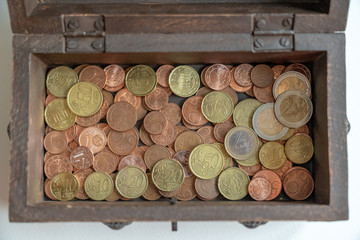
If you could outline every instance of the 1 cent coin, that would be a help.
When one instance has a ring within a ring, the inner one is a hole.
[[[174,124],[175,125],[177,125],[181,120],[182,114],[181,116],[181,111],[180,106],[174,103],[168,103],[164,108],[159,111],[162,113],[163,113],[167,120],[168,120]]]
[[[208,87],[214,90],[221,90],[225,88],[230,85],[231,80],[230,71],[225,65],[221,64],[213,64],[206,70],[205,75],[205,80],[207,87]]]
[[[157,69],[156,74],[157,81],[160,86],[167,88],[169,88],[169,77],[171,72],[174,68],[174,66],[170,65],[162,65]]]
[[[164,108],[168,103],[168,95],[164,89],[162,88],[155,88],[153,91],[145,96],[144,99],[146,106],[152,110],[160,110]]]
[[[274,76],[273,71],[268,65],[262,64],[260,64],[256,66],[251,70],[251,79],[255,86],[262,88],[264,88],[269,86],[272,84]]]
[[[218,185],[217,187],[218,177],[214,177],[216,178],[208,179],[204,179],[196,178],[195,183],[195,189],[199,197],[200,197],[205,200],[210,200],[216,198],[219,194]]]
[[[241,64],[235,68],[234,73],[234,78],[236,83],[241,86],[246,87],[252,86],[253,84],[251,80],[251,72],[253,68],[253,66],[249,64]]]
[[[62,132],[56,131],[51,131],[45,136],[44,141],[44,146],[47,151],[53,154],[58,154],[66,150],[66,149],[68,145],[66,137]]]
[[[136,147],[138,144],[139,137],[134,128],[124,132],[120,132],[112,130],[109,132],[108,139],[108,145],[111,151],[119,155],[125,155],[129,154],[133,151],[134,151]]]
[[[134,166],[139,168],[145,172],[146,172],[146,170],[147,166],[146,166],[144,161],[141,157],[133,155],[128,155],[124,157],[120,160],[119,166],[118,164],[118,169],[119,171],[124,168],[128,166]]]
[[[95,155],[93,167],[95,171],[99,172],[103,172],[109,174],[115,171],[117,167],[118,162],[116,156],[113,154],[107,151],[102,151]]]
[[[106,116],[107,121],[110,127],[115,130],[120,132],[127,131],[133,128],[135,125],[137,121],[137,113],[134,107],[130,104],[128,102],[120,101],[121,102],[114,103],[109,109]]]
[[[159,145],[152,145],[154,146],[150,146],[144,155],[144,160],[148,168],[151,170],[157,162],[163,159],[166,159],[171,158],[171,155],[169,151],[166,147]]]
[[[203,97],[197,96],[192,96],[187,99],[184,103],[182,107],[182,115],[185,121],[191,125],[198,126],[204,125],[208,122],[206,118],[204,116],[201,110],[201,106],[203,99]]]
[[[280,178],[277,174],[270,170],[260,170],[260,171],[256,173],[253,177],[253,179],[259,177],[267,179],[270,182],[271,186],[271,195],[264,200],[272,200],[276,198],[280,193],[282,188],[282,183]]]
[[[86,67],[80,72],[79,77],[79,81],[82,82],[90,82],[97,86],[99,89],[103,89],[105,85],[106,81],[106,76],[104,70],[98,66],[94,65],[91,65]]]
[[[143,125],[146,131],[150,133],[151,134],[161,134],[164,130],[166,126],[167,120],[163,113],[156,111],[154,111],[149,113],[145,116]]]
[[[55,155],[51,157],[45,162],[44,171],[46,176],[50,179],[51,179],[56,175],[59,173],[65,172],[72,173],[73,168],[70,162],[68,157],[61,155]]]

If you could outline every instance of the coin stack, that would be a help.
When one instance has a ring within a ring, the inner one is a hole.
[[[44,192],[50,200],[88,199],[113,201],[140,198],[148,200],[157,200],[162,197],[186,201],[194,199],[211,200],[219,197],[231,200],[239,200],[248,195],[255,200],[272,200],[278,197],[282,189],[288,197],[294,200],[304,200],[310,196],[314,187],[314,182],[309,170],[300,166],[312,158],[314,149],[307,124],[312,114],[311,89],[311,73],[307,67],[299,63],[287,66],[279,65],[274,66],[243,64],[236,66],[214,64],[203,69],[200,76],[193,67],[184,65],[176,66],[162,65],[155,71],[147,65],[135,65],[124,70],[121,66],[114,64],[105,67],[83,64],[73,69],[66,66],[60,66],[48,71],[46,82],[47,92],[44,115],[46,124],[44,171],[47,178],[44,184]]]

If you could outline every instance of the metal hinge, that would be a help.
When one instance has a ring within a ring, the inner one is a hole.
[[[252,31],[253,44],[252,48],[254,52],[275,51],[290,51],[294,49],[294,30],[293,32],[295,16],[294,14],[254,14],[253,17],[253,33]]]
[[[104,16],[100,15],[63,15],[63,34],[65,38],[65,52],[105,52],[105,29]]]

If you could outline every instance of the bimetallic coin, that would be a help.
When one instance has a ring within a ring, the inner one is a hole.
[[[257,108],[259,108],[262,104],[261,102],[255,99],[245,99],[237,104],[234,110],[233,117],[235,126],[243,126],[247,127],[252,128],[252,121],[253,115]]]
[[[127,89],[133,94],[136,96],[144,96],[150,93],[154,90],[155,87],[157,82],[156,79],[156,74],[154,70],[150,67],[145,65],[138,65],[133,67],[127,72],[125,81]]]
[[[46,85],[51,94],[57,97],[66,97],[69,90],[72,86],[78,82],[78,76],[76,72],[72,69],[68,67],[62,66],[60,66],[53,69],[48,73],[46,81]]]
[[[242,127],[236,127],[230,130],[226,135],[224,144],[225,144],[226,151],[230,154],[229,155],[238,160],[245,160],[253,156],[257,151],[259,143],[258,138],[255,132],[251,129],[250,128],[241,126]]]
[[[219,175],[223,168],[224,163],[224,158],[221,151],[216,147],[210,144],[203,144],[194,148],[191,152],[189,158],[189,166],[192,173],[199,178],[204,179],[210,179],[215,177]]]
[[[221,173],[218,179],[218,187],[219,191],[226,199],[231,200],[239,200],[245,197],[248,193],[248,185],[250,181],[250,179],[246,172],[241,169],[236,167],[232,167],[225,170]]]
[[[58,130],[64,130],[69,128],[74,124],[76,120],[76,116],[70,109],[67,104],[66,99],[55,99],[49,103],[45,110],[44,115],[46,123],[53,129]]]
[[[131,199],[137,198],[143,195],[147,188],[149,183],[148,182],[148,178],[145,172],[139,168],[134,166],[128,166],[120,170],[116,177],[115,182],[116,189],[117,189],[121,196]]]
[[[293,128],[298,128],[306,124],[310,119],[312,115],[313,111],[313,106],[311,101],[309,97],[305,94],[299,91],[287,91],[281,94],[277,99],[275,103],[275,107],[274,109],[276,117],[279,122],[288,127]]]
[[[93,115],[100,110],[103,102],[103,95],[101,91],[97,86],[90,82],[79,82],[71,87],[67,95],[67,102],[69,107],[73,113],[80,116],[87,117]]]
[[[276,117],[274,111],[274,103],[266,103],[268,104],[264,104],[257,109],[254,113],[252,121],[253,128],[258,135],[259,136],[264,139],[270,141],[274,141],[280,139],[285,136],[285,135],[288,131],[288,127],[285,126],[280,123]]]
[[[258,140],[259,145],[254,155],[251,157],[244,160],[239,160],[235,159],[236,162],[242,166],[248,167],[253,166],[254,166],[260,163],[259,156],[259,151],[263,144],[261,140]]]
[[[200,86],[200,79],[199,75],[196,71],[196,70],[189,66],[182,65],[173,69],[169,77],[169,85],[174,94],[181,97],[188,97],[196,93]]]
[[[50,190],[54,197],[59,200],[63,201],[67,201],[71,200],[75,198],[79,190],[79,183],[76,177],[71,174],[71,173],[64,172],[58,174],[51,179],[50,186]]]
[[[285,163],[287,159],[285,153],[284,147],[282,144],[275,142],[266,142],[261,148],[259,152],[259,159],[263,166],[269,169],[277,169],[282,167]]]
[[[232,99],[226,93],[218,91],[215,91],[208,94],[204,97],[202,102],[201,105],[201,110],[203,114],[206,119],[213,123],[220,123],[224,122],[230,118],[233,112],[234,107]]]
[[[294,163],[299,164],[303,164],[309,161],[313,155],[314,151],[314,147],[311,138],[304,134],[297,134],[289,139],[286,143],[285,146],[285,153],[289,160]]]
[[[180,187],[184,180],[185,175],[184,172],[182,165],[178,162],[174,160],[170,159],[163,159],[156,163],[152,171],[152,179],[156,187],[160,190],[168,192],[177,190]]]
[[[92,172],[86,179],[84,185],[85,191],[88,196],[93,200],[105,200],[112,192],[114,188],[114,184],[112,179],[108,174],[101,172]]]
[[[282,74],[276,79],[273,85],[273,93],[275,100],[282,93],[286,91],[295,90],[296,90],[300,91],[304,93],[309,97],[311,96],[311,86],[309,80],[302,74],[298,72],[294,71],[290,71]]]

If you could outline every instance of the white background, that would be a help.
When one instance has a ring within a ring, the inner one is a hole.
[[[0,164],[0,240],[17,239],[34,239],[38,240],[45,239],[88,239],[126,239],[130,238],[145,239],[183,239],[187,238],[194,239],[202,238],[207,239],[287,239],[355,239],[360,239],[360,209],[359,204],[360,200],[359,177],[360,161],[358,157],[360,129],[359,123],[360,119],[359,99],[360,91],[360,32],[360,0],[351,1],[346,32],[347,37],[346,54],[347,86],[347,114],[352,127],[348,139],[349,185],[349,198],[350,220],[337,222],[270,222],[256,229],[250,230],[236,222],[178,222],[178,232],[171,232],[171,222],[155,222],[133,223],[118,231],[112,230],[101,223],[8,223],[8,213],[9,145],[6,129],[9,119],[9,115],[12,61],[11,42],[12,33],[10,27],[7,4],[5,0],[0,0],[0,116],[1,126],[0,137],[0,151],[1,155]]]

